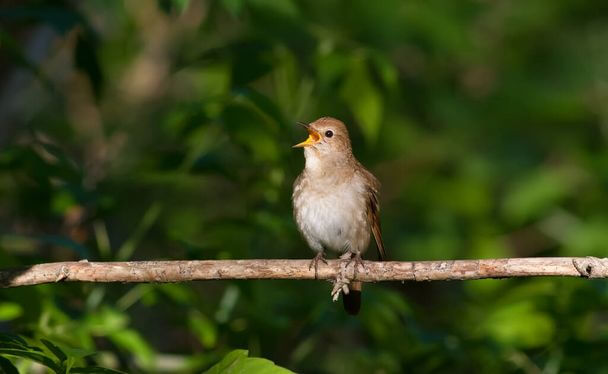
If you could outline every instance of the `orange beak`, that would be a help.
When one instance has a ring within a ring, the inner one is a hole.
[[[309,125],[298,122],[300,125],[304,126],[309,134],[308,138],[304,141],[293,146],[293,148],[305,147],[314,145],[315,144],[320,141],[321,137],[321,135],[316,131],[309,126]]]

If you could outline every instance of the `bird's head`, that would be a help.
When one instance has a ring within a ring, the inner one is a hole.
[[[328,117],[323,117],[308,124],[299,123],[305,127],[309,134],[308,138],[304,141],[292,147],[303,147],[305,151],[305,155],[308,164],[309,159],[319,159],[316,161],[330,161],[337,162],[349,160],[352,156],[352,151],[348,131],[343,122],[334,118]]]

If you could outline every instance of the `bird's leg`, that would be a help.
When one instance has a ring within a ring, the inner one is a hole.
[[[346,265],[347,268],[353,261],[354,263],[353,275],[353,279],[355,279],[357,275],[359,266],[363,268],[364,271],[367,271],[365,264],[362,259],[360,252],[355,252],[347,251],[339,258],[346,260],[347,260]]]
[[[357,271],[359,270],[357,270],[359,266],[363,268],[364,271],[367,271],[367,269],[363,260],[362,259],[361,255],[358,251],[357,254],[356,252],[352,258],[351,256],[351,261],[354,261],[354,276],[356,279]]]
[[[314,265],[315,273],[315,279],[319,278],[318,277],[318,262],[321,261],[326,264],[328,264],[325,258],[324,257],[324,253],[325,252],[321,251],[317,253],[317,254],[311,261],[309,265],[309,271]]]

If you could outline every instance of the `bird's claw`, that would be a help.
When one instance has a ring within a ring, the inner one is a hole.
[[[352,263],[354,262],[353,277],[353,279],[355,279],[357,275],[359,265],[365,271],[367,272],[367,268],[362,258],[360,253],[356,253],[348,252],[341,256],[342,259],[347,260],[346,263],[345,267],[347,267]]]
[[[347,269],[350,264],[354,262],[354,269],[353,280],[357,275],[359,265],[366,271],[367,271],[365,264],[362,259],[360,254],[347,251],[339,258],[343,260],[340,265],[340,270],[337,275],[335,280],[333,282],[333,288],[331,293],[333,301],[337,301],[341,293],[342,294],[350,294],[349,285],[351,281],[347,274]]]
[[[327,266],[328,262],[324,257],[324,253],[323,252],[319,252],[311,261],[309,265],[309,271],[311,270],[314,265],[315,273],[315,279],[319,278],[318,277],[318,262],[320,261],[326,264]]]
[[[348,286],[350,282],[348,278],[346,278],[343,274],[339,274],[335,280],[333,282],[333,288],[331,292],[333,302],[337,301],[341,293],[347,295],[350,291]]]

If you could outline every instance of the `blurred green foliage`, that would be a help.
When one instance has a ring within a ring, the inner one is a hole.
[[[111,369],[93,366],[79,366],[75,363],[94,353],[76,349],[63,349],[55,344],[45,339],[40,339],[44,349],[36,345],[32,345],[18,335],[0,334],[0,370],[4,374],[18,374],[19,372],[16,366],[7,357],[17,357],[38,363],[53,373],[59,374],[76,373],[121,374],[122,372]]]
[[[605,256],[608,237],[608,2],[567,0],[543,1],[328,1],[272,0],[46,1],[3,2],[0,12],[0,263],[3,267],[67,260],[311,258],[291,219],[290,185],[303,166],[303,155],[290,147],[306,135],[293,124],[328,115],[343,119],[349,126],[356,156],[382,180],[382,214],[385,242],[392,260],[409,260],[538,256]],[[294,281],[234,281],[156,285],[57,284],[0,291],[0,332],[18,333],[34,342],[44,339],[61,348],[97,352],[79,363],[136,372],[202,372],[238,348],[294,371],[310,373],[486,372],[491,373],[608,373],[608,288],[605,282],[570,278],[366,285],[361,316],[352,319],[330,300],[328,283]],[[34,370],[31,361],[11,358],[11,364],[0,357],[0,365],[16,365],[23,372]],[[247,358],[241,350],[228,359]]]

